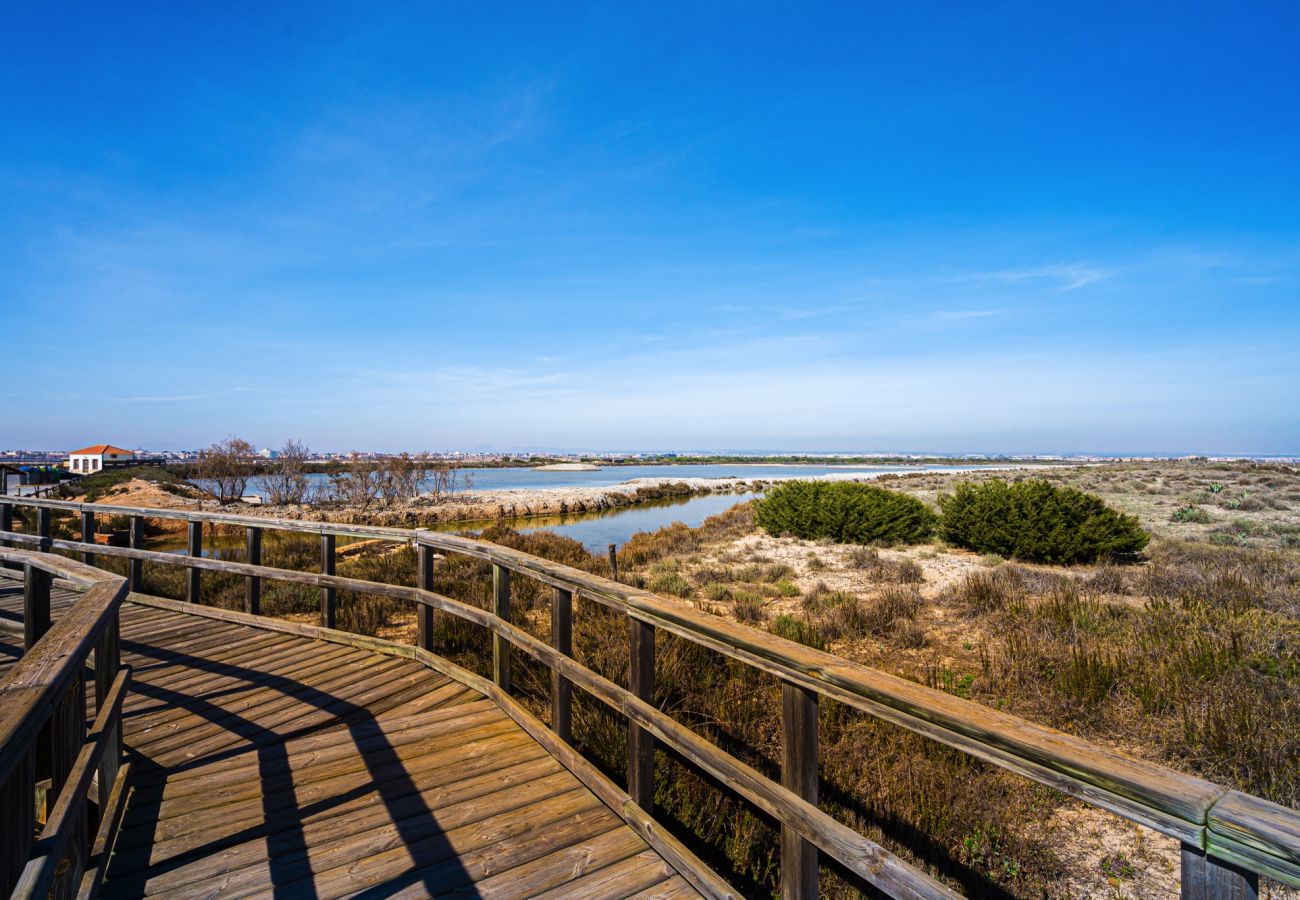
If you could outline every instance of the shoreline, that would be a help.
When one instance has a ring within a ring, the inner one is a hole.
[[[422,496],[390,506],[290,505],[239,504],[223,507],[211,500],[182,499],[147,482],[129,481],[121,492],[105,494],[104,502],[170,509],[236,510],[243,515],[303,520],[314,519],[335,523],[416,528],[463,522],[496,522],[583,513],[604,513],[666,500],[718,494],[749,494],[761,492],[778,483],[793,480],[850,481],[866,482],[932,476],[943,477],[976,473],[1063,468],[1059,465],[1024,464],[982,465],[940,470],[920,467],[913,471],[852,471],[807,475],[776,475],[764,478],[655,476],[635,478],[610,486],[577,486],[470,490],[442,498]],[[124,504],[124,495],[129,495],[130,504]]]

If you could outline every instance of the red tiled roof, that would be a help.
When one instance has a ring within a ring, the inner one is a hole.
[[[107,444],[100,444],[91,446],[78,450],[72,451],[71,455],[81,455],[90,454],[94,455],[109,454],[132,454],[132,451],[120,448]]]

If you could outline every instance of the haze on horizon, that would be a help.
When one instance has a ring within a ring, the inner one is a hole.
[[[632,6],[245,4],[202,7],[54,3],[11,6],[0,39],[6,138],[0,145],[0,312],[7,327],[2,446],[71,447],[98,439],[156,448],[195,447],[235,432],[263,446],[298,437],[316,448],[707,448],[1256,454],[1300,452],[1300,7],[1290,3],[1049,5],[1024,2],[985,7],[940,3],[893,5],[664,4]]]

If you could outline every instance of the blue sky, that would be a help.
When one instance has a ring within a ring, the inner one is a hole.
[[[102,440],[152,447],[194,447],[233,433],[273,447],[294,436],[320,449],[558,448],[1300,453],[1300,7],[1295,4],[862,3],[858,4],[160,4],[9,4],[0,33],[0,307],[7,325],[0,445],[65,447]]]

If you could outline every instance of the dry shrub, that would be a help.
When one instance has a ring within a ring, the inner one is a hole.
[[[759,624],[767,619],[766,605],[763,597],[753,592],[747,591],[735,591],[732,596],[732,610],[736,620],[745,624],[755,625]]]

